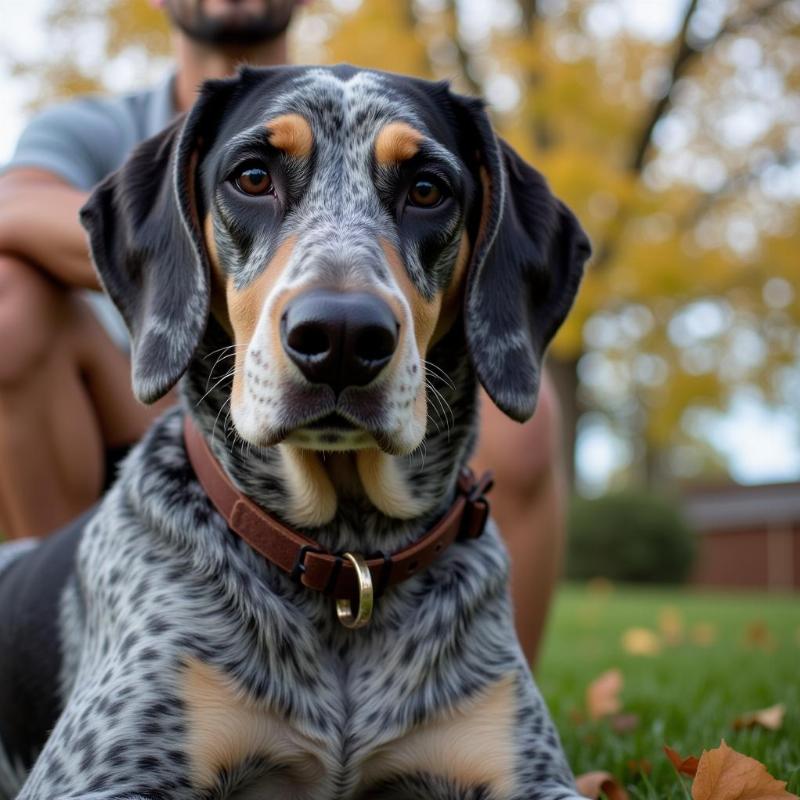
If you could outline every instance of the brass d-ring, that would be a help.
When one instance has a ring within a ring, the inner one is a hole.
[[[371,574],[365,559],[360,555],[347,552],[342,555],[354,566],[358,584],[358,604],[356,614],[353,613],[353,606],[349,598],[336,599],[336,610],[338,619],[344,627],[351,629],[357,629],[366,625],[371,618],[374,602],[374,594]]]

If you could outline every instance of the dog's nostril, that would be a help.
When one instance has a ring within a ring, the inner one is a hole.
[[[320,289],[315,289],[299,295],[288,304],[281,320],[281,339],[286,354],[309,382],[329,385],[337,394],[347,387],[365,386],[375,379],[389,363],[398,345],[400,326],[388,304],[376,295],[365,292],[342,292]]]
[[[294,326],[289,332],[287,339],[288,346],[297,353],[307,356],[317,356],[327,353],[331,346],[329,335],[320,325],[312,324]]]
[[[382,326],[371,326],[359,332],[355,344],[355,355],[364,362],[375,362],[387,359],[394,353],[396,346],[396,332],[389,328]]]

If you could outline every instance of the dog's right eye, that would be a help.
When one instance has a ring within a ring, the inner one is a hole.
[[[268,172],[263,166],[255,165],[249,165],[236,173],[233,178],[233,183],[239,191],[250,196],[259,196],[269,194],[272,189],[272,182]]]

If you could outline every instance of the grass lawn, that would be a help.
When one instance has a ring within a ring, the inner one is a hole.
[[[652,590],[604,586],[589,588],[567,585],[558,594],[537,679],[556,720],[567,754],[576,773],[607,769],[624,782],[632,798],[652,800],[688,799],[688,784],[682,785],[662,751],[666,743],[685,756],[718,746],[722,737],[735,749],[764,762],[773,777],[788,781],[788,790],[800,794],[800,597],[753,594],[718,594],[656,589]],[[583,707],[586,686],[601,673],[616,666],[624,675],[623,710],[639,716],[638,727],[627,733],[615,733],[608,721],[584,722],[575,719]],[[622,637],[631,627],[646,627],[659,634],[662,616],[670,617],[673,642],[654,655],[632,655],[623,648]],[[787,714],[781,731],[758,729],[735,731],[731,724],[739,714],[784,702]],[[646,778],[628,763],[647,759],[653,770]]]

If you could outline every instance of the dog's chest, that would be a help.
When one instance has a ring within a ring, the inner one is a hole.
[[[188,665],[184,702],[187,712],[187,747],[194,784],[205,791],[229,781],[229,790],[221,789],[217,796],[238,800],[253,800],[271,795],[300,800],[327,800],[368,797],[372,790],[408,774],[434,774],[462,785],[490,785],[507,788],[513,772],[514,676],[509,673],[450,710],[431,714],[419,720],[404,719],[410,703],[415,704],[413,689],[410,694],[406,675],[393,675],[391,690],[384,676],[363,682],[358,693],[353,686],[330,686],[332,696],[318,699],[328,710],[327,724],[321,727],[308,720],[293,720],[274,711],[267,703],[256,699],[217,668],[196,660]],[[401,699],[398,690],[407,692]]]

